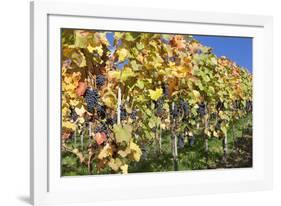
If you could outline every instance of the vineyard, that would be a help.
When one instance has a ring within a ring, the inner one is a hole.
[[[224,168],[233,168],[252,167],[252,74],[226,57],[217,57],[210,48],[203,45],[190,35],[181,35],[129,32],[105,32],[85,30],[62,29],[61,40],[62,57],[61,80],[62,95],[61,102],[61,117],[62,121],[61,140],[62,176],[152,172],[192,170]]]

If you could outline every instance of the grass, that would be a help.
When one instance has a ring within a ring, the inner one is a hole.
[[[192,146],[185,144],[184,148],[178,150],[178,171],[191,170],[213,169],[222,168],[235,168],[252,167],[252,115],[250,114],[242,119],[237,120],[231,124],[228,133],[228,151],[226,160],[223,159],[224,156],[222,139],[214,138],[208,138],[208,144],[209,148],[208,155],[206,155],[205,150],[204,137],[199,135],[195,136],[195,142]],[[162,151],[159,150],[159,144],[156,142],[146,148],[147,153],[143,153],[140,162],[135,162],[129,165],[129,173],[156,172],[174,171],[174,165],[171,147],[171,143],[170,132],[163,132],[162,141]],[[81,165],[78,159],[72,154],[66,152],[62,152],[62,176],[88,175],[87,165]],[[110,174],[110,168],[106,168],[101,174]],[[84,137],[84,147],[86,147],[88,138]],[[95,165],[93,168],[93,173],[97,174]],[[80,138],[77,138],[77,147],[80,143]],[[97,164],[94,160],[93,165]]]

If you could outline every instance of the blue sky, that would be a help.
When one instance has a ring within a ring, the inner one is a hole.
[[[245,68],[250,72],[252,73],[253,66],[252,63],[252,53],[253,55],[252,46],[252,38],[248,37],[235,37],[215,36],[211,36],[193,35],[193,37],[204,45],[213,48],[213,52],[219,57],[221,56],[225,56],[235,62],[240,66]],[[113,44],[113,33],[111,32],[107,33],[107,37],[111,45]]]
[[[194,38],[199,41],[204,45],[213,48],[213,52],[219,57],[221,56],[225,56],[227,57],[238,64],[238,65],[243,67],[247,69],[252,73],[252,67],[253,69],[252,62],[252,38],[248,37],[236,37],[214,36],[207,36],[193,35]]]

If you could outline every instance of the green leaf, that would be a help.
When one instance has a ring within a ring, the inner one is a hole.
[[[128,41],[135,41],[135,38],[133,37],[133,33],[129,32],[126,32],[125,35],[125,40]]]
[[[113,132],[115,133],[115,136],[117,143],[121,143],[124,142],[128,144],[132,136],[132,129],[133,129],[131,125],[126,124],[122,125],[124,126],[120,125],[115,124],[113,128]]]
[[[136,46],[138,50],[140,50],[144,49],[144,44],[142,43],[137,43]]]

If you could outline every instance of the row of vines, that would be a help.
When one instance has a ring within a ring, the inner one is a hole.
[[[62,33],[62,66],[61,70],[62,80],[62,154],[63,172],[74,165],[85,169],[80,174],[99,174],[128,173],[141,161],[145,161],[152,151],[160,159],[161,155],[170,154],[168,158],[170,162],[161,164],[172,164],[173,171],[179,170],[179,151],[187,149],[199,141],[203,144],[204,151],[198,151],[204,154],[206,161],[209,157],[209,140],[214,138],[222,142],[221,146],[223,150],[222,161],[226,161],[228,154],[228,148],[229,132],[238,120],[247,118],[252,112],[252,75],[245,69],[241,68],[226,57],[218,57],[212,53],[212,49],[204,46],[189,35],[180,35],[126,32],[100,32],[96,31],[64,29]],[[74,175],[79,174],[71,171],[64,175]],[[159,168],[154,171],[163,170]]]

